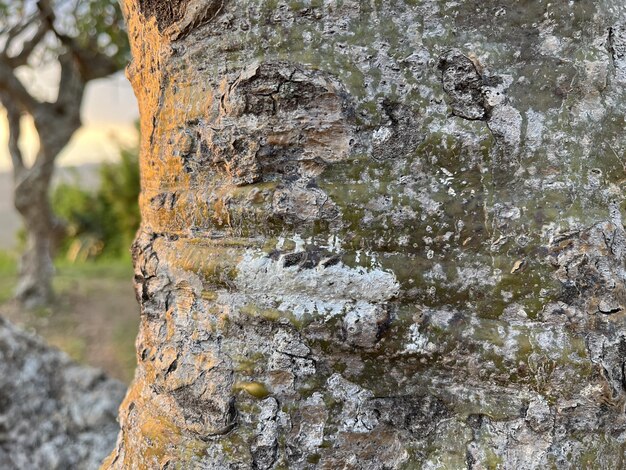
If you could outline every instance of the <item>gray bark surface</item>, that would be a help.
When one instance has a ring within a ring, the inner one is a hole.
[[[622,2],[582,0],[568,3],[471,1],[179,1],[167,13],[152,0],[124,1],[134,57],[128,73],[140,102],[142,126],[142,226],[134,247],[137,295],[142,307],[136,379],[120,411],[122,436],[104,468],[309,469],[469,469],[625,468],[626,404],[626,236],[622,222],[625,176],[626,8]]]
[[[97,469],[106,455],[114,448],[118,426],[115,413],[125,393],[125,386],[117,381],[107,378],[101,371],[74,363],[63,353],[44,344],[42,340],[18,329],[4,319],[0,319],[0,468],[9,470],[39,469],[44,470]]]

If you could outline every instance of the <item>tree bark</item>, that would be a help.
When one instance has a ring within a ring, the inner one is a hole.
[[[61,221],[55,217],[49,199],[50,186],[57,157],[70,140],[75,131],[80,127],[80,104],[82,100],[82,88],[71,110],[60,115],[51,108],[45,111],[41,110],[35,121],[35,125],[40,141],[40,150],[32,167],[14,166],[14,205],[22,218],[27,237],[26,248],[21,259],[18,285],[16,289],[16,297],[26,308],[34,308],[49,305],[53,298],[52,280],[54,273],[53,257],[64,234],[64,227]],[[19,132],[11,125],[11,132],[16,133],[10,139],[19,139]],[[16,146],[13,152],[20,150]]]
[[[626,463],[626,326],[626,235],[622,223],[624,180],[624,85],[626,81],[626,13],[622,2],[584,0],[568,4],[417,1],[178,1],[124,0],[134,59],[128,70],[141,110],[142,225],[134,246],[135,285],[142,312],[136,378],[120,410],[121,436],[104,468],[412,469],[417,468],[622,468]]]
[[[48,195],[56,159],[80,125],[80,112],[86,84],[92,80],[105,77],[119,70],[126,53],[125,41],[108,37],[112,42],[106,47],[98,45],[101,39],[106,40],[107,34],[115,34],[121,20],[121,12],[114,1],[109,5],[86,5],[86,10],[74,11],[76,22],[93,21],[100,15],[102,32],[86,44],[59,31],[54,11],[49,1],[41,0],[36,2],[37,14],[17,9],[13,26],[2,27],[2,44],[0,48],[0,99],[7,112],[9,132],[9,149],[14,172],[14,205],[22,217],[27,234],[27,245],[21,261],[20,274],[16,296],[26,307],[33,308],[48,305],[52,299],[53,258],[56,246],[63,234],[63,227],[53,214]],[[61,71],[55,102],[42,102],[32,95],[15,73],[18,68],[29,66],[33,55],[49,55],[55,55]],[[29,165],[24,161],[20,148],[21,116],[28,113],[33,119],[40,146],[34,164]],[[84,14],[89,18],[79,18]]]
[[[2,101],[6,106],[9,132],[9,141],[8,145],[13,165],[14,187],[14,205],[22,217],[25,225],[27,236],[27,248],[22,256],[18,286],[16,290],[16,297],[29,307],[44,305],[50,301],[52,297],[51,280],[53,272],[52,255],[52,236],[55,224],[49,206],[47,194],[50,181],[52,168],[46,172],[38,171],[29,171],[25,165],[19,144],[21,129],[21,111],[6,94],[2,94]]]
[[[49,197],[50,180],[52,175],[52,168],[48,171],[35,171],[31,168],[23,179],[16,175],[15,180],[14,194],[15,206],[22,218],[27,236],[27,244],[20,263],[18,285],[16,289],[16,298],[28,308],[32,308],[49,305],[53,298],[52,281],[54,273],[53,257],[64,231],[63,226],[60,221],[55,218],[50,206]]]

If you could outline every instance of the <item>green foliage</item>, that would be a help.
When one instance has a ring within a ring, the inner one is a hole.
[[[123,17],[118,0],[75,0],[71,2],[64,0],[57,3],[73,3],[73,10],[70,16],[73,20],[68,29],[72,31],[71,35],[84,47],[101,53],[113,59],[120,71],[130,59],[130,51]]]
[[[104,218],[105,238],[109,242],[109,247],[118,253],[127,250],[138,228],[140,221],[140,216],[138,204],[140,181],[138,155],[138,149],[122,149],[119,163],[103,165],[101,169],[101,185],[98,195],[104,208],[103,214]]]
[[[104,163],[100,170],[100,184],[95,192],[81,187],[76,183],[72,184],[64,183],[56,187],[51,196],[53,210],[66,224],[67,236],[63,243],[61,253],[71,260],[81,260],[103,256],[119,257],[127,253],[140,221],[138,204],[139,190],[139,176],[138,151],[134,147],[121,150],[120,161],[113,163]]]
[[[9,300],[13,295],[13,291],[15,287],[17,274],[17,260],[14,253],[0,251],[0,304]]]

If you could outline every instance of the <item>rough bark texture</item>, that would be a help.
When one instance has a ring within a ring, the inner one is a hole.
[[[83,469],[90,470],[98,468],[101,462],[114,446],[118,427],[116,417],[116,410],[124,395],[125,388],[123,384],[105,377],[101,371],[73,363],[65,354],[44,344],[40,339],[19,330],[0,317],[0,468],[10,470],[36,469],[49,470]]]
[[[142,129],[142,226],[134,248],[137,295],[142,307],[136,379],[121,409],[122,436],[104,468],[298,469],[495,468],[621,468],[625,467],[626,397],[626,237],[621,218],[624,184],[624,85],[626,81],[626,17],[623,2],[581,0],[569,3],[469,1],[177,1],[174,13],[164,13],[154,1],[125,0],[134,60],[128,71],[140,102]]]

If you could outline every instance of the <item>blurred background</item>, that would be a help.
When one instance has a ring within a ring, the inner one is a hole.
[[[137,199],[139,191],[137,109],[135,98],[122,70],[127,58],[127,47],[119,10],[114,1],[17,2],[0,1],[0,315],[20,326],[37,333],[78,361],[102,368],[111,376],[129,383],[135,367],[134,342],[138,326],[138,307],[132,286],[132,267],[129,249],[139,222]],[[62,227],[62,235],[55,240],[51,255],[54,265],[52,288],[54,295],[45,301],[29,305],[16,297],[21,277],[20,260],[32,244],[26,218],[16,210],[14,202],[17,182],[33,173],[39,164],[48,164],[41,154],[43,126],[35,122],[30,108],[18,99],[19,93],[3,85],[3,79],[10,72],[37,103],[59,103],[65,83],[61,78],[77,67],[75,82],[81,85],[74,94],[82,93],[82,99],[72,101],[67,107],[79,104],[81,124],[53,160],[54,168],[47,193],[54,220]],[[92,52],[116,61],[100,73],[84,73],[84,68],[95,71],[99,57]],[[26,170],[18,174],[15,167],[15,154],[10,153],[13,136],[18,143],[19,156]],[[46,32],[24,60],[14,59],[24,56],[33,41],[45,28]],[[17,136],[9,124],[12,116],[20,121]],[[72,66],[66,66],[62,56],[73,53]]]

